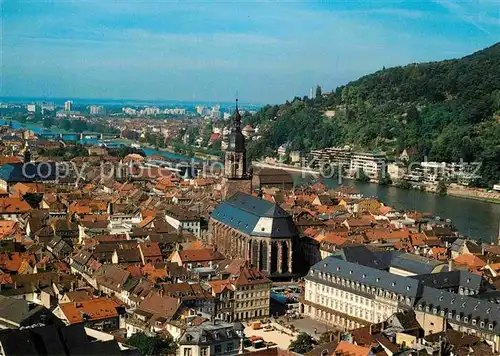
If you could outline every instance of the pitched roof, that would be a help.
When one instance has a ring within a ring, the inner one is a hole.
[[[249,266],[248,262],[245,262],[245,265],[241,267],[239,273],[238,277],[234,281],[234,285],[239,286],[252,285],[266,283],[271,283],[271,280],[264,276],[262,272],[255,267]]]
[[[237,192],[229,199],[217,205],[211,215],[212,218],[232,227],[237,230],[254,236],[277,237],[289,237],[297,235],[297,230],[291,216],[276,204],[252,196],[241,192]]]
[[[370,348],[353,344],[343,340],[341,340],[337,346],[335,350],[334,355],[343,356],[367,356],[370,354],[371,350]]]
[[[147,242],[143,243],[139,243],[139,248],[141,251],[144,257],[157,257],[162,255],[161,252],[159,245],[157,242]]]
[[[178,252],[181,258],[184,263],[191,262],[198,262],[209,261],[222,260],[225,258],[223,254],[213,248],[204,248],[202,249],[194,249],[182,250]]]
[[[419,282],[413,279],[404,277],[390,273],[384,270],[381,270],[346,261],[334,256],[329,256],[312,266],[308,274],[305,278],[310,280],[330,283],[334,282],[327,282],[327,275],[340,277],[373,287],[381,288],[395,293],[414,298],[419,294]]]
[[[110,299],[106,298],[97,298],[93,299],[78,302],[64,303],[59,304],[60,309],[70,324],[80,323],[87,320],[92,321],[117,317],[118,315],[116,308],[116,303]]]
[[[32,210],[31,206],[25,201],[21,199],[8,197],[9,198],[0,198],[0,214],[20,214],[25,213],[31,210]]]
[[[482,259],[475,255],[468,253],[469,254],[465,254],[455,257],[453,261],[457,264],[460,265],[466,265],[472,270],[476,270],[480,268],[485,266],[487,264]]]

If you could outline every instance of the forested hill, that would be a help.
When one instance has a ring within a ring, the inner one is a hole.
[[[258,127],[262,138],[249,143],[249,157],[254,158],[272,154],[279,145],[288,143],[292,150],[308,151],[312,149],[349,144],[357,149],[385,151],[390,156],[396,156],[403,148],[413,147],[417,149],[421,159],[453,162],[462,159],[467,162],[482,161],[483,185],[490,185],[500,181],[500,42],[492,46],[460,59],[409,65],[381,70],[340,87],[329,93],[321,93],[321,88],[317,88],[316,99],[297,98],[278,106],[266,106],[253,116],[245,114],[244,121]]]

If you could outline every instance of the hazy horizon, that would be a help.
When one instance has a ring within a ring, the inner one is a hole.
[[[99,100],[152,101],[232,102],[237,92],[241,102],[259,104],[278,103],[309,94],[309,89],[319,84],[326,92],[384,67],[462,57],[496,43],[500,37],[500,18],[496,0],[479,0],[460,3],[449,0],[416,1],[379,1],[363,2],[341,1],[330,3],[218,2],[98,1],[20,1],[6,0],[1,3],[2,19],[2,52],[0,97],[77,98]]]

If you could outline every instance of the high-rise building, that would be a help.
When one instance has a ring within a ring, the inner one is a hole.
[[[89,111],[91,115],[102,115],[104,112],[104,107],[100,105],[92,105],[89,107]]]
[[[219,119],[220,117],[220,105],[215,105],[217,106],[212,107],[211,117],[215,119]]]
[[[203,115],[204,107],[200,105],[199,105],[197,106],[196,107],[196,111],[199,115]]]
[[[27,106],[26,107],[28,112],[35,112],[36,110],[36,104],[27,104]]]
[[[64,110],[67,111],[71,111],[72,101],[69,101],[69,100],[65,102],[64,105]]]

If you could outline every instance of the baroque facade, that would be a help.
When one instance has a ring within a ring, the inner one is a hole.
[[[446,327],[483,338],[497,352],[500,348],[500,295],[496,290],[492,290],[481,276],[462,270],[450,270],[438,271],[427,262],[416,259],[414,255],[401,253],[396,251],[370,251],[364,246],[346,247],[332,256],[327,257],[313,266],[305,278],[305,289],[301,299],[301,313],[321,322],[348,330],[371,324],[386,321],[393,313],[415,310],[417,319],[427,334],[444,331]]]

